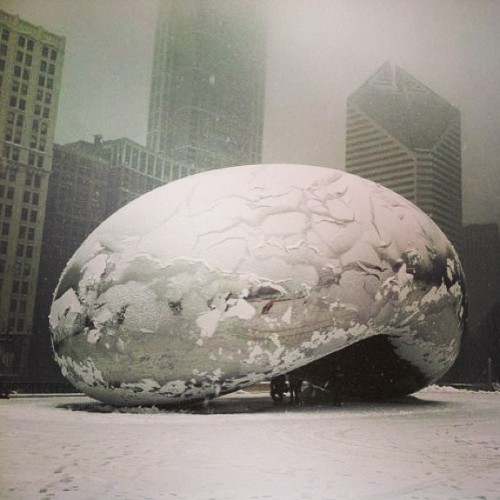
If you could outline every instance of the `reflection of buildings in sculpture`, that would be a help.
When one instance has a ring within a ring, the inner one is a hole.
[[[0,376],[23,376],[27,369],[29,348],[33,326],[33,319],[47,192],[52,160],[52,148],[64,55],[65,39],[7,13],[0,10],[0,281]]]
[[[458,110],[399,67],[385,63],[375,74],[347,99],[346,152],[346,170],[381,184],[400,194],[417,205],[433,219],[454,244],[458,244],[461,227],[462,202],[461,191],[461,155],[460,114]]]
[[[47,366],[50,358],[48,354],[49,332],[47,320],[54,290],[67,262],[88,235],[112,213],[139,196],[165,183],[187,174],[179,168],[174,169],[171,160],[163,155],[152,153],[144,147],[126,138],[104,141],[97,135],[94,143],[80,141],[62,146],[54,144],[54,157],[48,192],[46,214],[36,308],[36,330],[40,333],[38,351],[44,353],[43,362],[33,367],[32,376],[44,380],[51,379],[52,375]]]
[[[175,0],[162,2],[156,30],[147,140],[149,149],[163,152],[190,168],[190,173],[216,167],[259,163],[261,156],[265,68],[265,26],[258,2],[243,0],[228,3],[224,0]]]

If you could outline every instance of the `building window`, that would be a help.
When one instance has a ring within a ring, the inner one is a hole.
[[[53,79],[51,78],[47,78],[47,82],[46,87],[49,89],[53,89]]]
[[[16,250],[16,256],[19,257],[23,257],[24,253],[24,245],[22,244],[18,244]]]
[[[21,294],[28,295],[29,285],[27,281],[23,281],[21,284]]]
[[[46,72],[47,68],[47,62],[43,60],[42,60],[40,64],[40,71],[45,72]]]
[[[52,49],[51,51],[50,58],[51,60],[55,61],[57,57],[57,53],[56,50]]]
[[[38,104],[36,104],[34,108],[34,114],[40,116],[41,114],[41,106]]]
[[[33,256],[33,246],[27,246],[26,249],[26,257],[28,258],[32,258]]]
[[[10,218],[12,217],[13,207],[12,205],[5,205],[5,211],[4,209],[5,216],[6,218]]]
[[[23,195],[23,202],[25,203],[29,203],[30,197],[30,193],[29,191],[25,191]]]
[[[24,239],[26,236],[26,226],[22,226],[22,224],[19,228],[19,237],[20,239]]]
[[[35,228],[31,227],[29,228],[28,229],[28,240],[33,241],[35,236]]]
[[[41,75],[40,75],[38,80],[38,84],[39,86],[44,87],[45,85],[45,77]]]
[[[15,193],[14,186],[13,188],[12,186],[7,188],[7,199],[13,200],[14,196],[14,191]]]
[[[49,117],[50,109],[46,107],[44,107],[43,112],[43,118],[47,118],[48,119]]]
[[[7,252],[7,241],[0,241],[0,254],[6,254]]]
[[[12,293],[19,293],[20,286],[20,282],[17,280],[13,280],[12,285]]]
[[[44,46],[42,50],[42,56],[44,57],[48,57],[49,55],[49,48],[46,46]]]
[[[43,98],[43,90],[41,89],[37,89],[36,98],[36,99],[41,101]]]
[[[30,213],[30,222],[35,223],[36,223],[37,219],[37,211],[35,210],[31,210]]]
[[[14,65],[14,69],[13,73],[15,77],[21,77],[22,71],[20,66],[16,65],[15,67]]]
[[[23,36],[19,36],[18,42],[18,46],[23,47],[25,47],[26,43],[26,38]]]
[[[17,299],[12,298],[10,304],[10,312],[16,312],[17,310]]]
[[[37,193],[32,193],[32,204],[34,205],[38,205],[39,203],[39,194]]]
[[[9,32],[8,30],[4,28],[2,32],[1,40],[2,39],[4,41],[8,41],[9,37]]]
[[[9,223],[4,222],[2,225],[1,235],[4,236],[8,236],[10,227]]]
[[[36,188],[40,188],[41,184],[41,176],[39,174],[35,174],[34,179],[34,187]]]
[[[17,51],[15,61],[16,59],[16,62],[22,63],[23,59],[23,55],[24,55],[22,51]]]
[[[22,208],[21,213],[21,220],[23,221],[27,221],[28,219],[28,210],[26,208]]]
[[[28,54],[26,54],[25,57],[25,65],[27,66],[31,66],[32,64],[32,55]]]

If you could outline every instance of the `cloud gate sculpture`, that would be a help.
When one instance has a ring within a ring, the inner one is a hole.
[[[105,220],[86,240],[69,261],[56,289],[49,319],[55,356],[65,376],[80,390],[101,401],[118,405],[162,405],[219,396],[290,371],[313,384],[351,398],[384,399],[411,393],[437,380],[449,369],[458,354],[465,318],[464,276],[455,250],[436,224],[418,208],[390,190],[345,172],[319,167],[286,164],[241,166],[210,171],[167,184],[138,198]]]

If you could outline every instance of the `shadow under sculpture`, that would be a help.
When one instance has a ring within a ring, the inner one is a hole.
[[[320,167],[281,164],[244,166],[214,170],[167,184],[138,198],[108,218],[87,239],[68,262],[56,290],[49,318],[55,357],[65,375],[76,388],[101,401],[117,405],[164,405],[215,397],[291,371],[313,384],[332,389],[349,398],[385,399],[411,393],[439,379],[453,363],[459,351],[465,318],[464,275],[455,249],[431,219],[411,203],[386,188],[345,172]]]

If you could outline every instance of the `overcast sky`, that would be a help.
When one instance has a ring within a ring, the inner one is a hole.
[[[459,109],[462,115],[464,223],[500,221],[500,0],[262,0],[268,7],[268,54],[264,148],[264,162],[287,162],[344,167],[345,115],[347,97],[387,60],[397,64]],[[55,142],[64,143],[82,139],[91,140],[94,134],[100,133],[107,139],[125,136],[145,145],[155,19],[157,0],[0,0],[0,8],[66,37],[66,52]]]

